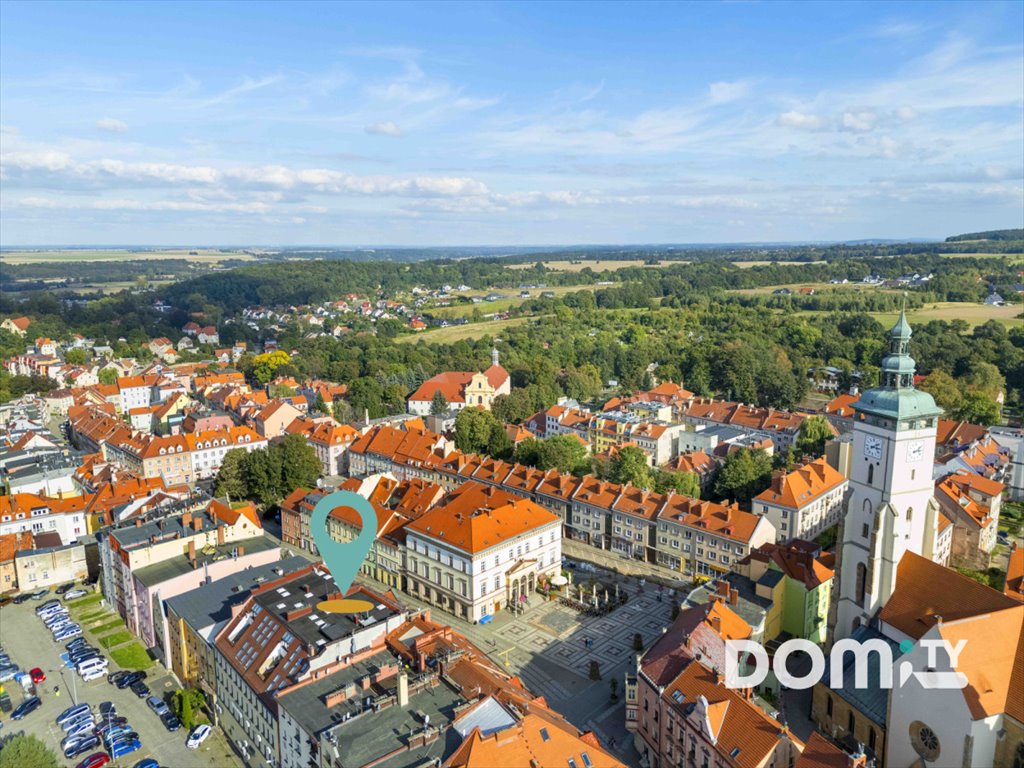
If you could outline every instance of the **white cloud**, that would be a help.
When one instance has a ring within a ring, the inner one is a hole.
[[[125,133],[128,129],[128,125],[124,121],[114,118],[107,117],[97,120],[95,124],[96,128],[105,131],[113,133]]]
[[[843,128],[850,131],[857,132],[867,132],[872,131],[879,116],[874,111],[867,109],[853,110],[855,111],[848,110],[842,115],[841,122]]]
[[[895,115],[901,122],[909,122],[916,119],[920,114],[913,107],[907,106],[901,106],[895,110]]]
[[[365,132],[372,135],[383,135],[397,137],[402,135],[402,129],[394,122],[388,121],[371,124],[365,127]]]
[[[727,82],[726,81],[712,83],[709,87],[709,93],[711,102],[717,104],[731,102],[746,96],[749,92],[750,88],[749,82],[744,81]]]
[[[817,131],[822,130],[827,127],[827,121],[818,115],[806,113],[795,110],[791,110],[780,115],[777,119],[777,123],[782,126],[812,131]]]

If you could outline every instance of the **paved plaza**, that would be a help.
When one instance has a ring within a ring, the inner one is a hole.
[[[640,632],[646,649],[670,623],[672,599],[682,599],[682,594],[649,583],[641,587],[638,580],[602,573],[593,575],[605,584],[617,584],[631,596],[626,604],[601,617],[588,617],[556,601],[545,601],[540,594],[533,594],[524,613],[515,617],[509,612],[499,612],[488,625],[471,624],[432,607],[432,614],[465,635],[493,659],[521,678],[531,692],[544,696],[550,705],[579,727],[595,731],[607,747],[615,739],[615,753],[633,765],[638,761],[624,728],[623,675],[634,663],[633,634]],[[405,593],[399,593],[398,599],[411,607],[430,607]],[[601,680],[589,679],[592,661],[598,661]],[[618,701],[611,701],[611,679],[618,680]],[[587,579],[592,574],[577,574]]]

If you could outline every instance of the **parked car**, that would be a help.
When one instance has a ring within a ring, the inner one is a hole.
[[[161,721],[168,732],[174,732],[181,728],[181,721],[172,712],[168,712],[160,717]]]
[[[140,698],[146,698],[150,696],[151,692],[147,685],[140,680],[131,686],[131,690]]]
[[[37,667],[30,670],[30,676],[34,684],[38,684],[43,682],[46,680],[46,676],[42,669]]]
[[[137,739],[121,742],[113,745],[110,749],[110,754],[112,758],[116,760],[118,758],[131,753],[141,748],[141,742]]]
[[[127,718],[120,716],[112,716],[112,717],[102,720],[95,726],[94,731],[98,736],[102,737],[106,735],[106,733],[112,729],[127,725]]]
[[[188,739],[186,745],[190,749],[197,749],[209,736],[212,730],[211,726],[208,724],[203,724],[198,726],[193,730]]]
[[[39,600],[49,594],[49,590],[45,588],[31,594],[31,599],[35,600]]]
[[[155,759],[151,758],[146,758],[135,765],[134,768],[160,768],[159,764]]]
[[[146,702],[147,704],[154,713],[161,717],[166,713],[170,712],[170,710],[166,703],[157,696],[150,696]]]
[[[107,677],[108,682],[119,686],[120,681],[132,674],[130,671],[121,670],[110,673]],[[115,705],[111,704],[112,708]]]
[[[96,736],[87,736],[68,745],[64,750],[64,756],[68,759],[73,759],[98,746],[100,742]]]
[[[43,603],[35,609],[36,613],[39,614],[46,610],[60,605],[59,601],[55,599],[51,599]]]
[[[8,595],[0,596],[0,608],[8,604],[13,603],[13,598]]]
[[[110,757],[106,754],[102,752],[98,752],[86,758],[77,765],[76,768],[101,768],[110,762]]]
[[[41,705],[41,701],[37,696],[33,696],[27,699],[12,712],[11,717],[14,720],[19,720],[25,717],[36,709]]]
[[[90,708],[88,704],[82,703],[68,708],[61,713],[56,719],[55,722],[60,725],[68,721],[73,720],[81,716],[90,712]]]
[[[31,594],[27,593],[23,593],[13,598],[13,604],[21,604],[31,599]]]
[[[5,682],[12,679],[21,672],[20,668],[14,665],[0,668],[0,682]]]
[[[64,595],[64,600],[69,601],[84,597],[89,594],[87,590],[81,589],[75,589],[68,592]]]
[[[117,711],[116,706],[113,702],[106,701],[101,703],[98,707],[102,717],[109,717],[116,716]]]
[[[70,582],[55,588],[55,594],[59,595],[63,595],[75,587],[75,582]]]
[[[146,678],[146,673],[142,671],[133,671],[118,680],[115,684],[118,689],[125,689]]]

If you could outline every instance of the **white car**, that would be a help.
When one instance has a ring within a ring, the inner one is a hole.
[[[85,596],[90,593],[83,589],[75,589],[66,593],[63,598],[66,601],[77,599]]]
[[[212,730],[211,726],[206,723],[195,728],[188,738],[186,746],[190,749],[197,749],[209,736]]]

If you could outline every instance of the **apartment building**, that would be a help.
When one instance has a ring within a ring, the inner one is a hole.
[[[945,476],[936,483],[934,497],[941,511],[952,523],[953,527],[950,560],[951,565],[982,570],[988,569],[990,555],[996,543],[1004,484],[971,472],[961,471]]]
[[[498,489],[476,483],[467,483],[461,486],[442,503],[405,526],[407,592],[469,621],[485,620],[504,607],[516,606],[529,600],[539,579],[557,574],[561,568],[561,518],[534,503]]]
[[[779,542],[794,538],[811,540],[839,523],[842,517],[845,496],[849,481],[822,457],[797,468],[790,472],[778,471],[773,474],[771,486],[753,499],[752,508],[755,513],[765,516],[776,530]]]
[[[214,639],[217,694],[213,705],[220,708],[222,729],[251,767],[268,768],[282,765],[277,699],[285,690],[301,681],[320,678],[338,667],[357,662],[384,648],[385,636],[406,620],[403,611],[386,597],[361,587],[350,590],[347,596],[368,601],[374,608],[360,615],[318,611],[321,602],[342,597],[330,574],[321,566],[309,565],[258,585],[243,603],[231,607],[232,617]],[[286,739],[284,751],[292,748]]]
[[[91,495],[65,497],[54,497],[30,493],[15,493],[8,495],[0,495],[0,536],[19,534],[26,532],[36,534],[51,532],[57,534],[63,544],[75,543],[88,532],[87,519],[88,507],[92,499]]]

